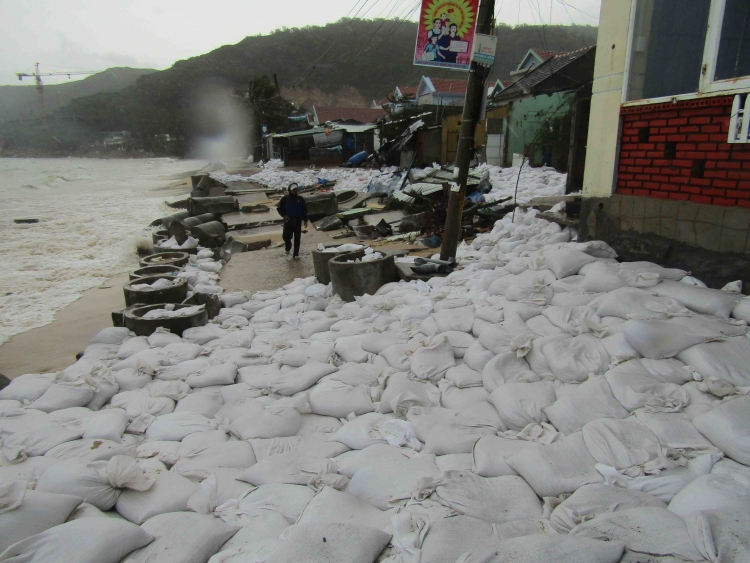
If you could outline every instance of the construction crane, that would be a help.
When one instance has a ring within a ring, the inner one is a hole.
[[[44,73],[40,73],[40,63],[35,63],[36,73],[17,73],[18,80],[23,82],[23,78],[35,78],[36,86],[42,118],[46,127],[46,120],[47,116],[44,99],[44,85],[41,77],[62,76],[68,76],[69,79],[73,76],[96,74],[99,71],[76,71],[66,72]]]

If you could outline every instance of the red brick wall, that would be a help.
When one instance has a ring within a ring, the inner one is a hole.
[[[623,127],[617,188],[619,194],[692,201],[698,203],[750,208],[750,144],[728,144],[727,139],[733,96],[622,108]],[[666,155],[669,144],[675,151],[673,159]]]

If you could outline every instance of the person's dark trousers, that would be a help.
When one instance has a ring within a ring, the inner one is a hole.
[[[292,247],[292,239],[294,239],[294,256],[299,256],[299,252],[301,240],[302,221],[291,219],[284,224],[283,231],[283,239],[285,243],[285,248],[286,252],[290,251]]]

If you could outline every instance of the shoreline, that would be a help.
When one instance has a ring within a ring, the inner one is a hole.
[[[10,379],[29,373],[57,372],[76,362],[76,355],[83,351],[93,337],[102,329],[112,326],[111,312],[126,308],[122,287],[128,280],[128,272],[134,268],[128,268],[125,272],[115,273],[100,285],[84,291],[78,299],[56,312],[54,320],[50,323],[15,335],[0,346],[0,374]],[[168,198],[189,192],[191,184],[190,177],[195,171],[178,179],[169,180],[163,184],[143,192],[144,197]],[[164,215],[168,215],[170,211],[165,205]],[[149,225],[145,224],[140,227],[145,228]]]

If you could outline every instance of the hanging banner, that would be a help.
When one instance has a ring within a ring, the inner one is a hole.
[[[469,70],[471,61],[479,0],[423,0],[420,14],[414,61],[414,65],[430,66],[460,70]]]

